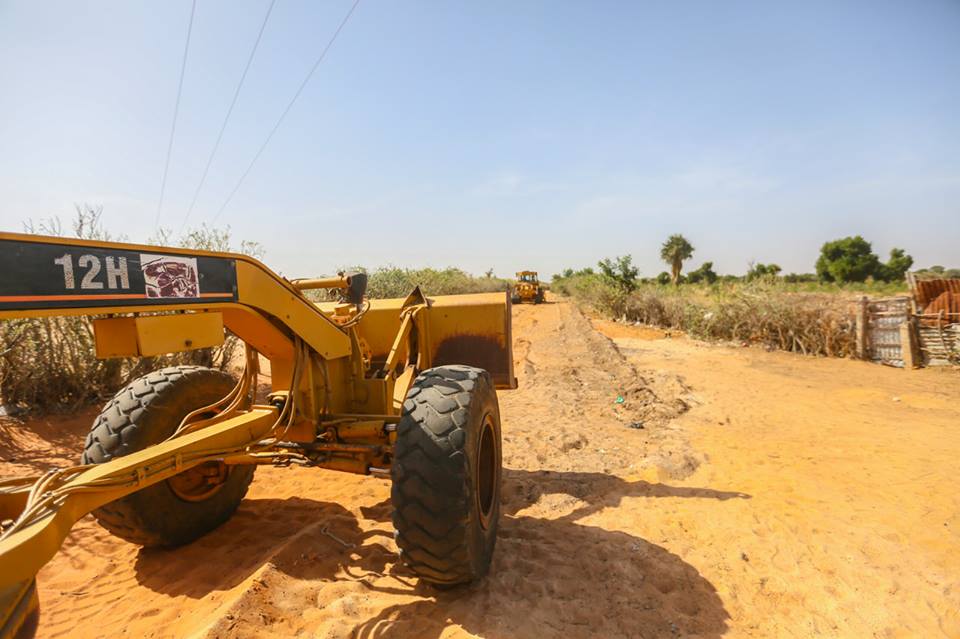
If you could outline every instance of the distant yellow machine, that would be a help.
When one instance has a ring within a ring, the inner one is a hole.
[[[195,250],[0,233],[0,320],[62,316],[91,316],[98,357],[144,357],[218,345],[228,330],[246,344],[246,367],[237,381],[217,370],[195,366],[167,367],[132,381],[108,402],[92,426],[79,465],[31,477],[0,479],[0,639],[14,637],[37,616],[36,573],[57,551],[75,523],[91,511],[104,528],[127,541],[144,546],[174,546],[190,542],[226,521],[238,507],[259,465],[320,467],[392,480],[393,521],[402,560],[425,581],[444,586],[472,581],[488,571],[500,516],[501,442],[497,389],[515,388],[508,298],[506,293],[427,297],[417,288],[404,299],[367,300],[364,273],[341,274],[334,278],[286,280],[248,256]],[[255,395],[260,357],[270,361],[272,391],[262,404]],[[315,304],[302,292],[311,289],[337,289],[340,302]]]
[[[516,273],[516,282],[512,294],[512,303],[530,302],[538,304],[544,301],[544,289],[542,285],[539,281],[537,272],[533,271],[522,271]]]

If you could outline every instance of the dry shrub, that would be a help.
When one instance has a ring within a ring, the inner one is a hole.
[[[759,284],[724,287],[709,292],[664,290],[660,287],[652,287],[634,294],[627,301],[625,316],[628,320],[681,330],[701,339],[734,341],[761,344],[769,348],[799,352],[804,354],[844,357],[853,353],[855,346],[855,327],[849,303],[838,296],[785,292],[772,285]]]
[[[563,278],[555,277],[551,285],[551,290],[561,295],[569,296],[591,307],[612,318],[623,318],[627,307],[628,294],[602,275],[592,273]],[[633,294],[639,295],[639,291]]]
[[[0,322],[0,405],[47,410],[72,409],[84,404],[105,399],[130,381],[153,370],[171,365],[194,364],[223,369],[229,364],[240,345],[235,337],[230,336],[218,347],[148,358],[121,358],[102,360],[95,357],[92,321],[85,317],[55,317]]]
[[[512,286],[512,281],[492,276],[477,277],[456,268],[434,269],[430,268],[418,269],[406,269],[395,267],[382,267],[372,271],[368,271],[362,267],[354,267],[347,270],[368,272],[368,281],[367,296],[377,299],[406,297],[417,285],[428,295],[446,295],[506,291]],[[322,300],[323,295],[318,293],[312,296]]]
[[[704,286],[689,285],[677,287],[646,284],[627,296],[598,276],[584,276],[576,278],[568,278],[556,288],[612,318],[681,330],[699,339],[755,343],[774,349],[799,352],[804,354],[842,357],[850,355],[855,351],[855,324],[850,303],[845,296],[834,293],[809,293],[792,291],[778,282],[762,281]]]

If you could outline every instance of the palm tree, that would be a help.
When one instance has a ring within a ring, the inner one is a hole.
[[[661,249],[661,258],[671,267],[671,279],[674,285],[678,285],[683,261],[691,258],[695,248],[681,234],[675,234],[670,236]]]

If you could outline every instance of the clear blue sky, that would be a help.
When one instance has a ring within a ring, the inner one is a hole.
[[[364,0],[222,218],[238,238],[262,241],[268,263],[288,275],[311,275],[346,265],[456,266],[506,275],[525,267],[550,274],[566,266],[591,265],[600,257],[631,253],[646,276],[662,271],[658,245],[672,232],[684,233],[696,247],[692,266],[711,259],[720,272],[743,273],[749,260],[778,262],[788,271],[810,271],[824,240],[862,233],[884,258],[892,246],[903,246],[923,265],[960,266],[960,4],[957,0],[756,2],[394,2]],[[107,2],[0,0],[0,229],[17,231],[25,218],[70,217],[74,201],[103,205],[110,229],[142,241],[153,229],[190,7],[189,1]],[[191,223],[211,220],[351,3],[278,0]],[[164,206],[165,225],[179,228],[269,2],[199,0]]]

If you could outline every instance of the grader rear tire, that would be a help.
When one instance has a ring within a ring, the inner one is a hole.
[[[219,526],[233,514],[246,493],[254,474],[255,466],[225,466],[215,461],[191,469],[99,508],[93,513],[101,525],[116,536],[143,546],[176,546],[190,542]],[[116,394],[99,414],[86,440],[82,464],[97,464],[141,450],[168,438],[189,412],[213,403],[227,394],[234,385],[233,379],[224,372],[198,366],[177,366],[155,371],[136,380]]]
[[[424,371],[414,382],[407,396],[398,428],[392,472],[393,520],[402,560],[423,579],[438,586],[451,586],[476,580],[487,573],[494,549],[500,513],[501,451],[499,409],[495,391],[487,371],[467,366],[444,366]]]

